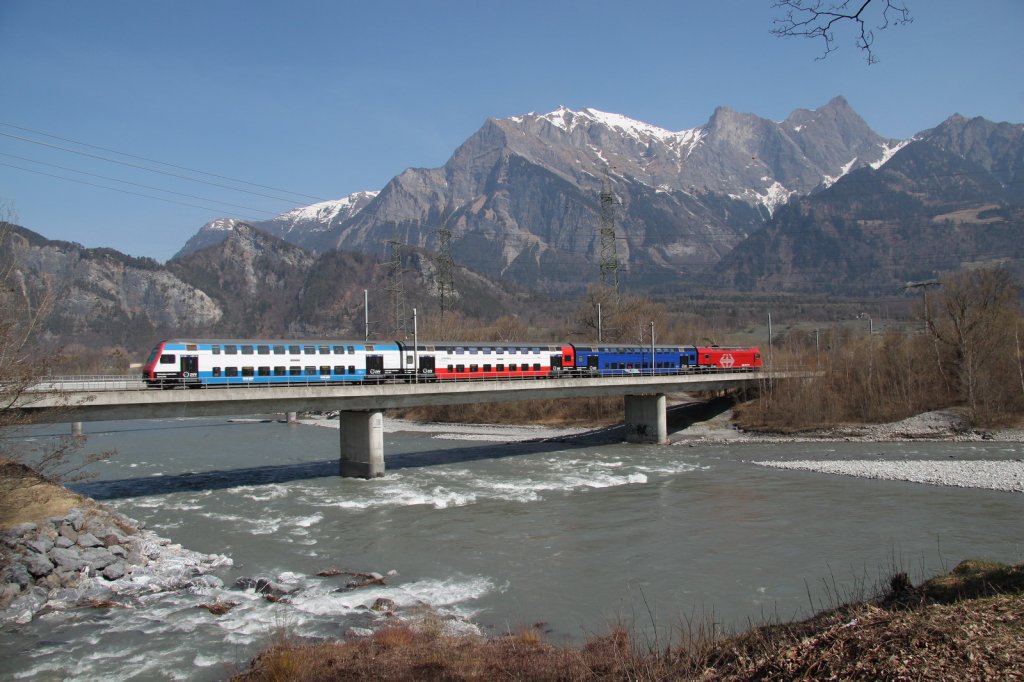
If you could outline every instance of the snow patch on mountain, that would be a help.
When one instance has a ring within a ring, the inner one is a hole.
[[[273,220],[295,223],[321,223],[325,228],[336,218],[341,214],[345,218],[349,217],[357,206],[365,205],[380,192],[374,191],[363,191],[351,194],[341,199],[322,202],[294,209],[278,216]]]
[[[910,139],[908,140],[898,141],[894,144],[890,144],[887,142],[881,144],[882,152],[882,158],[877,161],[870,164],[871,167],[876,170],[885,164],[894,155],[901,149],[914,140]]]
[[[858,159],[855,157],[846,164],[841,167],[840,173],[836,176],[825,175],[822,182],[824,187],[828,187],[850,172],[850,171]]]
[[[578,127],[598,123],[610,129],[618,131],[640,142],[647,142],[654,138],[675,148],[688,147],[697,144],[704,135],[703,128],[689,129],[675,132],[621,115],[586,107],[578,112],[563,106],[558,109],[538,117],[565,131],[570,133]],[[511,117],[513,121],[522,122],[523,117]]]
[[[759,193],[755,193],[759,201],[767,210],[772,215],[778,207],[788,202],[791,196],[797,193],[795,190],[789,190],[776,180],[766,190],[763,194]]]
[[[243,220],[232,218],[222,218],[220,219],[216,219],[207,223],[200,228],[200,232],[232,232]]]

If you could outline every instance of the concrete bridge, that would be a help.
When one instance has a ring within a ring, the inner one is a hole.
[[[632,375],[611,377],[468,381],[431,383],[397,383],[330,385],[317,384],[277,386],[255,385],[188,390],[147,390],[137,377],[70,377],[46,379],[20,400],[17,406],[36,415],[40,422],[69,422],[240,415],[338,410],[340,423],[340,472],[341,476],[372,478],[384,475],[383,430],[382,411],[390,408],[623,395],[627,441],[641,443],[667,443],[666,393],[713,391],[754,387],[767,380],[794,378],[807,373],[781,372],[737,372],[719,371],[711,373],[689,373],[674,375]]]

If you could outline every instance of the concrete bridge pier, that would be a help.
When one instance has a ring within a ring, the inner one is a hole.
[[[374,478],[383,476],[385,471],[383,449],[383,410],[371,410],[369,411],[340,411],[339,416],[340,438],[340,476],[345,477]]]
[[[626,440],[633,443],[650,443],[663,444],[668,443],[667,429],[666,394],[646,394],[632,395],[626,394],[624,403]]]

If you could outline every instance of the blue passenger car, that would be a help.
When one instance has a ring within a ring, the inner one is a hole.
[[[637,374],[662,374],[677,373],[695,367],[698,359],[696,348],[692,346],[679,347],[657,346],[653,348],[634,345],[614,345],[602,344],[594,346],[575,345],[575,369],[578,374],[609,376]]]

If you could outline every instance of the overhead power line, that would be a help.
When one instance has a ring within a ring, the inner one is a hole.
[[[0,155],[49,167],[102,179],[183,197],[205,201],[264,214],[271,215],[276,214],[265,210],[206,197],[188,194],[103,175],[93,173],[16,155],[0,152]],[[49,175],[53,177],[73,181],[73,179],[55,175]],[[26,170],[13,165],[8,167]],[[116,188],[106,188],[111,189],[116,191]]]
[[[0,125],[49,138],[119,155],[168,167],[239,183],[250,186],[319,201],[327,201],[328,199],[307,194],[260,184],[240,179],[178,165],[129,153],[60,136],[0,121]]]
[[[106,186],[74,178],[70,178],[32,169],[22,167],[11,164],[0,162],[0,166],[3,166],[23,171],[76,183],[109,190],[140,197],[162,201],[169,203],[200,209],[207,211],[217,211],[218,209],[214,207],[204,206],[151,195],[124,189]],[[250,216],[249,220],[259,220]],[[246,218],[243,215],[238,217]]]
[[[112,163],[189,181],[271,199],[294,205],[295,199],[286,198],[206,180],[136,164],[49,143],[8,133],[0,132],[0,136],[6,137],[46,147]]]

